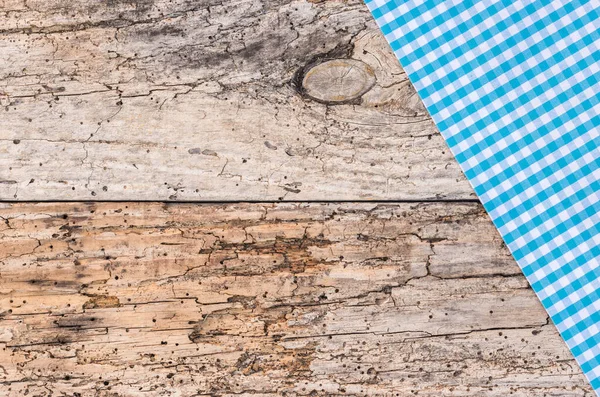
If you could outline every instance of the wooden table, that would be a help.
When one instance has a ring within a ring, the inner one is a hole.
[[[0,258],[0,396],[278,396],[282,395],[431,396],[592,396],[592,390],[492,225],[364,5],[360,1],[172,0],[0,0]]]

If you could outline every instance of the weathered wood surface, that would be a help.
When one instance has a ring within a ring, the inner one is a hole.
[[[473,203],[367,204],[237,204],[209,205],[142,203],[4,204],[0,205],[0,395],[155,396],[312,395],[447,396],[593,396],[588,384],[479,204]]]
[[[0,200],[318,200],[475,198],[472,191],[362,1],[172,0],[112,0],[105,2],[86,0],[0,0]]]
[[[456,203],[373,204],[222,204],[110,203],[0,204],[0,396],[19,396],[371,395],[382,396],[592,396],[592,391],[479,204],[463,201],[476,198],[362,1],[172,0],[0,0],[0,201],[85,200],[231,201],[248,200],[464,200]]]

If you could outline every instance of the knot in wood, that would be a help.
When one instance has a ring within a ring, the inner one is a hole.
[[[302,81],[302,88],[305,94],[312,99],[324,103],[337,103],[335,104],[350,102],[359,98],[371,89],[376,82],[375,74],[372,68],[362,61],[351,59],[334,59],[316,65],[309,69],[304,75]]]

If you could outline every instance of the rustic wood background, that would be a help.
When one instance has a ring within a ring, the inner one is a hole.
[[[0,308],[0,396],[279,396],[283,395],[424,396],[593,396],[589,385],[489,220],[364,5],[360,1],[180,0],[0,0]]]

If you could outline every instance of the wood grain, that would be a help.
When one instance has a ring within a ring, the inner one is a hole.
[[[386,200],[473,199],[473,192],[361,0],[340,1],[234,0],[219,1],[161,0],[111,0],[105,3],[88,0],[0,0],[0,86],[0,200],[156,200],[160,201],[293,200]]]
[[[0,201],[91,200],[164,201],[143,203],[0,203],[0,396],[292,396],[296,395],[407,396],[519,396],[592,397],[592,391],[480,205],[470,201],[476,198],[362,1],[214,0],[0,0]],[[289,201],[285,203],[187,205],[176,201],[245,201]],[[305,203],[299,201],[372,200],[372,204]],[[441,202],[383,203],[376,200]]]
[[[195,205],[178,203],[58,203],[0,205],[0,395],[154,396],[266,396],[297,395],[410,396],[593,396],[590,387],[479,204],[474,203],[356,204],[304,204],[300,203]]]

